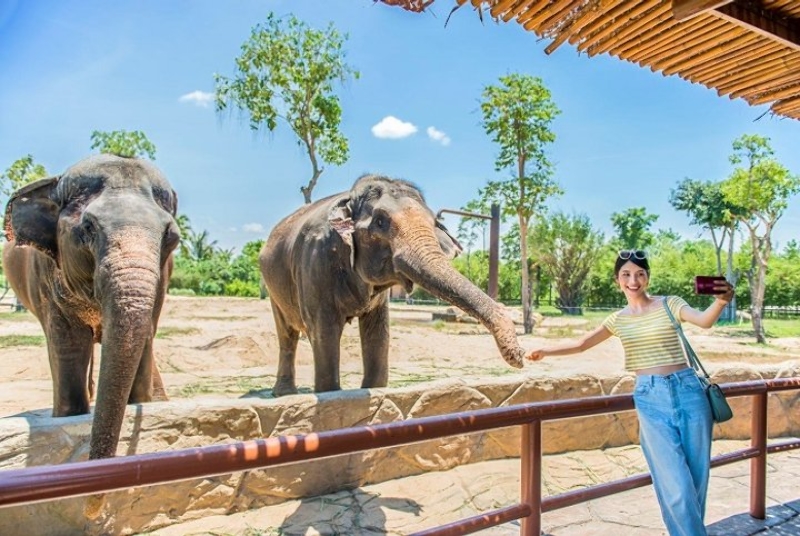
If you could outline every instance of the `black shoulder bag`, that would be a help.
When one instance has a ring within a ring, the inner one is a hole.
[[[667,303],[667,299],[664,298],[663,304],[668,316],[677,332],[681,341],[691,366],[695,370],[709,400],[713,421],[717,423],[724,422],[732,418],[733,413],[719,385],[712,382],[707,372],[700,362],[696,354],[689,343],[684,334],[681,326],[675,319]]]

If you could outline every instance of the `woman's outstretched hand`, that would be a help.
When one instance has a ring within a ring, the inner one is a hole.
[[[720,300],[726,303],[730,303],[734,297],[735,291],[734,287],[726,280],[721,280],[723,281],[716,282],[714,287],[715,291],[715,298]]]
[[[538,350],[534,350],[527,354],[526,359],[530,361],[538,361],[544,358],[544,353],[543,349],[536,349]]]

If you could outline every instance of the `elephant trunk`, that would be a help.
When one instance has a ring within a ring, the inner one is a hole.
[[[135,379],[146,378],[149,386],[150,371],[145,369],[152,366],[152,340],[154,336],[154,308],[158,300],[160,280],[160,245],[139,235],[134,239],[128,235],[124,249],[110,240],[108,249],[97,269],[97,284],[102,285],[102,290],[98,289],[98,295],[103,296],[102,311],[102,345],[98,387],[90,448],[90,459],[110,457],[115,455],[126,407],[131,395]]]
[[[433,233],[418,227],[401,232],[400,242],[406,245],[400,249],[396,250],[394,258],[395,269],[439,298],[453,304],[481,322],[492,334],[504,360],[516,368],[522,368],[525,351],[519,344],[514,323],[500,305],[452,267],[448,259],[443,253]]]

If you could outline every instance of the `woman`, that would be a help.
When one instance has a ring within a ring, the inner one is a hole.
[[[701,536],[707,534],[703,522],[709,477],[712,422],[709,404],[702,386],[695,372],[688,364],[677,333],[665,309],[666,302],[676,320],[707,328],[713,325],[734,295],[733,287],[724,280],[715,285],[716,299],[704,312],[693,308],[680,297],[650,296],[647,292],[650,276],[650,268],[645,252],[640,250],[620,251],[614,267],[615,280],[626,297],[627,307],[608,316],[599,327],[579,340],[535,350],[529,354],[528,359],[535,361],[547,356],[567,355],[582,352],[614,336],[620,337],[625,353],[625,369],[636,373],[634,401],[639,421],[641,445],[652,476],[663,519],[670,535]]]

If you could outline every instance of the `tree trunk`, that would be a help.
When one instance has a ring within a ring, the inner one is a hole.
[[[307,186],[301,187],[301,191],[304,197],[304,204],[312,204],[312,196],[313,190],[317,183],[318,179],[322,172],[322,170],[317,169],[315,164],[315,168],[312,177],[309,182]]]
[[[726,278],[731,285],[735,287],[738,279],[738,276],[734,273],[733,266],[734,244],[735,234],[732,228],[723,232],[723,240],[725,234],[728,233],[728,244],[727,261]],[[720,320],[727,322],[735,322],[737,307],[735,293],[733,298],[723,311]]]
[[[319,165],[316,154],[316,145],[314,137],[307,139],[303,138],[303,140],[306,145],[307,150],[312,167],[312,177],[307,186],[301,187],[301,191],[304,197],[305,204],[312,204],[312,193],[323,170]]]
[[[711,227],[710,231],[715,249],[717,268],[717,274],[721,275],[722,273],[721,250],[724,244],[725,232],[724,230],[719,242],[717,242],[716,233],[713,227]]]
[[[528,334],[532,333],[533,325],[531,299],[531,292],[527,249],[527,238],[528,222],[521,214],[519,218],[520,230],[521,271],[521,295],[523,314],[523,325],[524,333]]]
[[[760,344],[766,344],[766,339],[765,330],[763,324],[763,306],[766,282],[766,273],[771,250],[770,234],[771,230],[770,226],[767,226],[764,237],[757,237],[755,228],[750,227],[751,240],[753,251],[753,274],[751,280],[751,306],[752,322],[756,342]]]

